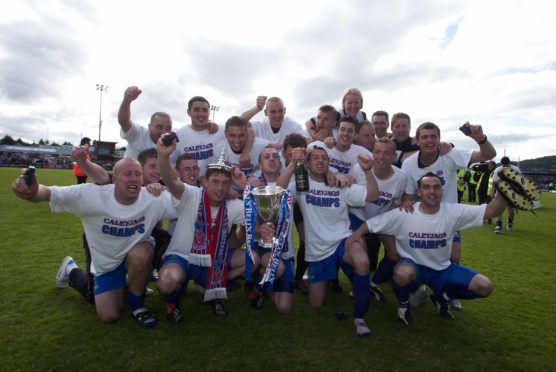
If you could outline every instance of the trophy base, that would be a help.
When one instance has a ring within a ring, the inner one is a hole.
[[[258,244],[261,248],[266,249],[272,249],[274,246],[274,239],[271,241],[263,241],[261,238],[258,242]]]

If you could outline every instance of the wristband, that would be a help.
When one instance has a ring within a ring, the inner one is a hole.
[[[487,142],[488,137],[485,135],[484,139],[481,141],[477,143],[480,145],[481,145],[485,143],[486,142]]]

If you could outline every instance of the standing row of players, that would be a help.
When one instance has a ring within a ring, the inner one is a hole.
[[[226,316],[221,300],[226,298],[226,282],[244,274],[248,261],[239,249],[242,238],[232,226],[244,224],[243,203],[233,197],[233,186],[240,190],[249,182],[254,185],[278,185],[290,190],[299,207],[295,218],[304,254],[297,261],[297,272],[302,274],[307,263],[309,303],[316,307],[323,305],[329,280],[336,279],[340,266],[351,281],[355,298],[353,316],[357,335],[364,337],[371,334],[365,320],[372,293],[381,299],[383,295],[378,285],[393,275],[394,289],[399,301],[398,318],[405,324],[411,324],[409,293],[422,284],[429,285],[441,316],[450,317],[449,300],[487,296],[493,287],[486,277],[456,264],[459,260],[459,229],[479,225],[483,220],[500,214],[506,204],[498,195],[490,204],[477,207],[446,205],[440,202],[457,203],[456,170],[473,163],[494,158],[495,151],[479,125],[468,125],[469,137],[477,142],[479,149],[474,151],[456,149],[440,144],[440,130],[434,123],[424,123],[417,128],[415,142],[409,137],[410,121],[406,114],[395,114],[396,132],[408,134],[402,142],[387,138],[388,116],[383,112],[374,113],[371,123],[364,122],[361,92],[351,89],[344,96],[341,117],[332,106],[321,106],[316,117],[306,123],[306,131],[285,116],[285,107],[279,98],[258,97],[255,107],[227,121],[223,133],[216,124],[209,121],[209,102],[203,97],[193,97],[187,105],[192,124],[176,131],[178,139],[166,146],[162,140],[172,128],[169,114],[154,113],[147,129],[131,121],[131,104],[142,92],[134,86],[126,90],[118,116],[124,138],[128,140],[128,154],[114,169],[113,186],[80,185],[64,188],[40,186],[35,182],[27,186],[22,177],[14,182],[13,189],[20,197],[35,201],[50,200],[52,211],[71,211],[82,218],[91,254],[95,285],[94,299],[99,317],[105,321],[117,320],[121,311],[127,272],[128,298],[134,318],[144,327],[155,326],[157,317],[144,306],[145,288],[155,254],[151,232],[162,219],[177,219],[169,245],[165,251],[157,288],[165,296],[167,319],[176,323],[183,317],[179,300],[191,278],[205,288],[205,300],[210,303],[215,314]],[[270,296],[279,312],[291,311],[294,280],[293,243],[291,231],[278,267]],[[154,183],[141,188],[144,176],[150,172],[147,162],[140,164],[130,158],[156,145],[158,160],[155,165],[168,191],[157,197],[148,192],[161,192]],[[62,264],[56,279],[60,285],[83,283],[86,276],[69,256]],[[373,240],[372,231],[384,244],[386,253],[371,281],[367,243]],[[297,193],[290,179],[297,162],[307,162],[310,186],[308,193]],[[269,264],[270,253],[259,246],[248,272],[263,274]],[[201,189],[194,185],[197,177],[186,178],[179,170],[183,159],[197,163],[191,167],[199,170]],[[102,178],[107,177],[76,150],[83,169]],[[266,238],[274,234],[274,226],[257,223],[257,233]],[[256,307],[260,304],[265,286],[253,287],[251,298]],[[262,122],[246,122],[264,108],[266,117]],[[223,150],[227,164],[216,163],[215,156]],[[361,135],[384,129],[380,137]],[[367,147],[355,144],[357,135]],[[401,162],[401,170],[393,166]]]

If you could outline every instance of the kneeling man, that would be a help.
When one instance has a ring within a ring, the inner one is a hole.
[[[103,322],[113,322],[118,319],[123,306],[124,290],[128,287],[127,296],[132,312],[132,316],[145,328],[156,326],[157,318],[143,306],[147,281],[152,271],[152,260],[154,252],[154,241],[151,237],[152,230],[160,220],[174,218],[176,214],[169,197],[162,196],[157,198],[142,188],[143,179],[141,165],[136,159],[124,158],[116,163],[113,170],[113,184],[103,185],[85,184],[63,187],[39,185],[35,177],[29,187],[22,176],[12,183],[12,189],[20,198],[36,202],[49,201],[52,212],[70,212],[80,217],[87,237],[92,261],[91,270],[95,276],[94,297],[97,314]],[[66,266],[67,277],[77,267]]]
[[[460,229],[482,226],[483,220],[497,216],[505,207],[506,201],[499,195],[487,205],[474,206],[454,203],[442,203],[442,180],[431,171],[419,179],[417,185],[417,194],[419,198],[413,213],[407,213],[398,208],[365,221],[349,239],[349,243],[360,240],[363,234],[370,232],[392,235],[396,238],[396,249],[401,258],[394,268],[394,288],[399,301],[398,318],[404,325],[411,324],[409,292],[423,284],[429,285],[433,292],[431,298],[441,316],[448,319],[454,318],[449,310],[448,301],[455,299],[470,299],[489,296],[492,291],[492,283],[488,278],[469,268],[450,262],[451,244],[453,236]]]

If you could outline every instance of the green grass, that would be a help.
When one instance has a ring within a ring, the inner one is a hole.
[[[325,306],[317,310],[311,309],[303,295],[296,292],[294,309],[290,315],[280,316],[268,304],[259,312],[248,307],[245,293],[240,289],[232,292],[226,308],[232,314],[226,319],[216,319],[197,294],[189,293],[182,303],[186,319],[174,327],[164,320],[163,301],[157,296],[149,296],[146,303],[162,320],[154,330],[141,330],[125,308],[122,318],[115,324],[105,325],[98,320],[93,306],[86,303],[70,288],[61,290],[55,287],[54,276],[62,257],[70,255],[83,262],[79,219],[69,214],[51,214],[47,203],[35,204],[17,199],[8,186],[18,173],[16,169],[0,169],[0,204],[2,208],[2,222],[0,226],[0,343],[2,370],[112,370],[116,369],[155,370],[199,369],[208,370],[424,370],[555,370],[556,342],[556,309],[554,275],[556,268],[554,247],[556,211],[556,194],[543,194],[542,207],[536,214],[521,212],[516,218],[513,232],[496,236],[493,224],[463,232],[463,263],[490,277],[496,289],[488,299],[463,302],[463,312],[455,312],[456,320],[441,320],[430,303],[413,311],[414,326],[403,328],[395,318],[396,305],[390,288],[384,285],[390,304],[374,304],[366,318],[374,333],[370,339],[359,340],[355,336],[351,320],[336,321],[334,312],[351,314],[352,302],[347,295],[329,294]],[[62,185],[75,183],[71,171],[38,170],[41,183]],[[343,277],[344,288],[350,287]]]

